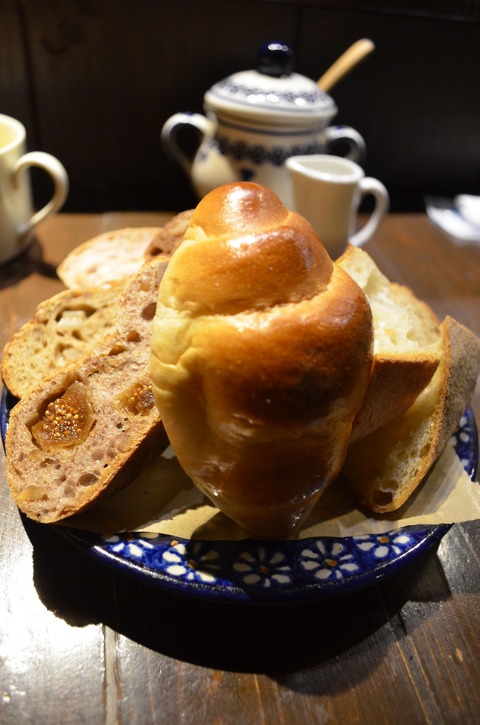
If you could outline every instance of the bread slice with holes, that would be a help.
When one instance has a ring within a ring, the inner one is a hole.
[[[409,288],[389,281],[366,251],[350,245],[337,262],[357,283],[367,296],[372,310],[374,331],[374,356],[369,385],[363,405],[356,418],[352,432],[352,440],[359,439],[396,418],[410,406],[429,383],[439,364],[441,349],[440,321],[427,304],[417,298]]]
[[[342,473],[351,489],[363,505],[377,513],[395,511],[403,505],[420,484],[454,432],[461,417],[471,401],[480,370],[480,341],[472,332],[450,317],[446,317],[441,326],[442,344],[441,361],[431,381],[409,409],[396,419],[366,437],[349,445]]]
[[[166,223],[150,241],[146,247],[144,255],[147,260],[160,254],[171,256],[176,249],[182,242],[187,228],[193,215],[194,210],[190,209],[179,213]]]
[[[154,402],[150,382],[150,342],[159,284],[169,260],[167,256],[160,255],[145,263],[125,289],[119,304],[119,313],[115,330],[87,355],[47,377],[27,393],[12,410],[6,436],[7,480],[15,502],[27,516],[40,522],[57,522],[88,507],[94,502],[124,485],[169,444]]]
[[[2,376],[6,386],[15,397],[20,398],[45,376],[87,353],[114,327],[119,299],[129,278],[147,260],[161,255],[170,257],[182,241],[192,212],[187,210],[175,216],[162,228],[123,229],[101,235],[75,249],[58,268],[65,283],[74,289],[64,290],[39,305],[31,321],[27,322],[4,348],[2,363]]]
[[[108,287],[120,280],[135,274],[145,261],[160,254],[170,256],[182,241],[193,211],[188,210],[178,214],[162,227],[149,227],[127,228],[106,232],[87,241],[75,248],[62,262],[57,268],[57,274],[67,288],[77,290],[86,290],[101,287]]]
[[[104,338],[115,327],[118,302],[125,287],[125,282],[119,282],[106,289],[89,290],[83,293],[71,290],[65,290],[39,304],[33,318],[19,329],[4,348],[2,363],[2,376],[7,389],[17,398],[23,397],[29,389],[33,387],[49,374],[84,355]]]

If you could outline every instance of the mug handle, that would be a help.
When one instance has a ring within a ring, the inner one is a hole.
[[[369,194],[373,195],[375,200],[375,205],[371,215],[367,222],[359,231],[349,238],[349,243],[355,246],[360,246],[370,239],[376,232],[383,217],[388,210],[389,204],[389,197],[385,186],[379,180],[369,177],[364,177],[359,182],[359,195],[357,209],[362,199]]]
[[[327,151],[329,154],[331,149],[336,143],[345,142],[349,145],[349,150],[345,158],[353,161],[361,165],[365,160],[366,154],[366,145],[362,136],[354,129],[348,126],[341,126],[331,126],[324,129],[323,133],[326,144]]]
[[[198,132],[200,139],[199,146],[205,138],[213,136],[215,131],[214,123],[203,115],[194,113],[176,113],[166,121],[161,130],[161,139],[165,148],[180,164],[187,176],[191,176],[193,162],[180,147],[177,140],[178,133],[182,127],[191,126]]]
[[[67,173],[62,164],[53,156],[44,152],[37,151],[24,154],[15,164],[13,170],[13,182],[16,186],[18,182],[19,174],[25,169],[34,166],[42,169],[50,175],[54,184],[54,191],[51,200],[42,208],[33,214],[31,218],[18,230],[19,235],[23,235],[29,232],[41,221],[60,209],[63,205],[67,197],[69,188],[69,181]]]

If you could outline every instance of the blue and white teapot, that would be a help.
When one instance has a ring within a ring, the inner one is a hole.
[[[332,98],[313,81],[293,71],[293,53],[289,47],[281,43],[271,43],[260,50],[257,70],[238,72],[213,85],[204,96],[205,116],[195,113],[177,113],[167,120],[162,129],[162,141],[166,149],[181,165],[188,176],[199,199],[217,186],[234,181],[255,181],[271,188],[289,209],[293,207],[293,192],[285,161],[289,156],[329,152],[341,142],[348,149],[347,157],[361,164],[365,154],[365,142],[359,133],[350,127],[329,125],[338,110]],[[187,126],[193,127],[200,136],[200,145],[192,161],[179,144],[178,131]]]

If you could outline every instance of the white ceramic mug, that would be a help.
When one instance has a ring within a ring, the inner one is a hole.
[[[25,249],[32,230],[38,223],[61,208],[67,197],[69,184],[67,174],[61,163],[53,156],[44,152],[26,152],[26,131],[24,126],[16,119],[0,114],[0,264],[18,255]],[[38,212],[33,211],[30,179],[27,169],[33,166],[41,168],[51,176],[54,184],[53,198]]]
[[[290,157],[286,162],[292,184],[295,210],[308,220],[333,259],[338,258],[345,249],[348,243],[359,246],[372,237],[376,231],[389,206],[389,197],[385,186],[379,181],[370,177],[366,177],[361,167],[353,161],[343,158],[323,154]],[[375,202],[374,208],[368,220],[360,230],[356,231],[359,206],[363,198],[368,195],[373,195]]]

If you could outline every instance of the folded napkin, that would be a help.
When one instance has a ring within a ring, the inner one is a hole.
[[[426,210],[429,217],[436,225],[452,237],[458,242],[480,242],[480,196],[464,194],[459,194],[452,199],[427,197],[425,198]]]
[[[456,196],[454,200],[455,205],[461,215],[465,221],[476,227],[480,230],[480,196],[477,196],[465,194],[461,194]]]

